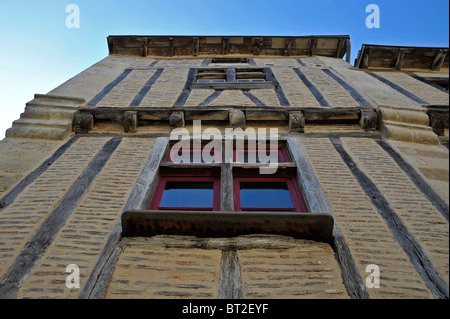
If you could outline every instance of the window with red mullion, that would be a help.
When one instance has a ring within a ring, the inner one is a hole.
[[[168,210],[191,211],[220,211],[220,178],[216,177],[186,177],[166,176],[162,176],[159,181],[158,185],[156,189],[151,202],[149,206],[149,210]],[[195,184],[196,183],[209,182],[213,184],[212,205],[206,207],[204,206],[200,207],[190,206],[160,206],[162,200],[167,183],[171,183]]]
[[[202,155],[203,150],[203,146],[200,148],[195,148],[191,147],[190,150],[190,158],[192,161],[193,163],[193,158],[194,154],[199,154],[198,157],[200,157],[201,161],[202,162],[203,162]],[[215,163],[220,163],[222,159],[221,156],[220,152],[218,152],[213,154]],[[171,156],[171,152],[172,148],[170,148],[169,152],[168,152],[165,160],[168,162],[173,162],[173,160]]]
[[[305,201],[302,195],[301,190],[296,180],[297,179],[286,177],[275,177],[271,178],[261,177],[235,177],[233,181],[235,211],[255,211],[292,212],[308,212],[307,206]],[[241,182],[249,182],[258,183],[260,186],[264,183],[286,183],[292,202],[293,206],[292,208],[280,207],[242,207],[241,202]]]
[[[233,150],[233,162],[236,163],[238,159],[238,154],[243,154],[241,153],[247,154],[247,160],[248,158],[248,154],[250,153],[254,153],[255,155],[255,159],[259,158],[258,157],[258,147],[254,150],[250,150],[247,148],[238,148]],[[285,147],[282,146],[278,148],[278,159],[279,163],[286,163],[291,162],[291,160],[287,150]],[[269,152],[270,150],[271,149],[266,149],[266,155],[268,150]]]

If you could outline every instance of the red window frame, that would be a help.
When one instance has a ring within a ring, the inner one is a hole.
[[[195,148],[191,147],[190,150],[190,154],[199,153],[200,153],[200,157],[201,157],[203,150],[203,144],[201,148]],[[222,156],[221,152],[214,153],[214,159],[215,157],[214,163],[220,163],[222,160]],[[171,155],[172,145],[169,150],[165,159],[166,162],[173,162]],[[203,163],[203,161],[202,161],[199,163],[197,164]]]
[[[278,155],[279,163],[287,163],[291,162],[291,158],[290,157],[287,149],[283,146],[279,146],[278,149]],[[238,153],[255,153],[256,156],[258,152],[258,148],[257,146],[255,150],[249,150],[249,149],[245,147],[246,148],[235,148],[233,151],[233,163],[237,163]],[[266,150],[266,155],[267,153],[267,148]]]
[[[235,207],[235,211],[239,212],[244,211],[269,211],[304,212],[308,212],[308,208],[301,192],[300,186],[298,184],[295,178],[285,177],[234,177],[233,182],[234,201]],[[253,207],[241,207],[240,182],[256,182],[261,183],[268,182],[286,182],[290,193],[294,208],[281,208],[273,207],[269,208]]]
[[[220,177],[186,177],[166,176],[162,176],[159,181],[150,204],[149,206],[149,210],[168,210],[191,211],[220,211]],[[167,182],[213,182],[213,207],[161,207],[159,206],[161,202],[162,198]]]

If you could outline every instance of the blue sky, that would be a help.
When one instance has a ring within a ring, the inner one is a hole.
[[[301,35],[350,35],[352,43],[352,64],[362,43],[372,44],[449,47],[449,2],[445,0],[420,1],[416,0],[308,0],[240,0],[177,0],[155,1],[73,0],[69,1],[57,0],[0,0],[0,39],[1,43],[0,58],[0,139],[4,138],[4,132],[23,111],[26,103],[32,99],[35,93],[45,94],[108,55],[106,40],[107,35]],[[366,28],[366,7],[372,3],[380,6],[380,29]],[[66,7],[70,4],[76,4],[80,9],[80,29],[70,29],[66,27]]]

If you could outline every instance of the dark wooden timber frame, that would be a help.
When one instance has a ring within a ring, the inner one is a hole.
[[[193,176],[204,177],[210,179],[220,177],[220,212],[226,215],[217,214],[216,217],[211,217],[216,212],[199,212],[161,211],[157,214],[148,213],[147,215],[141,213],[146,211],[152,197],[144,198],[141,195],[134,205],[135,210],[125,210],[122,218],[123,236],[150,236],[160,233],[172,233],[201,236],[237,236],[241,234],[254,233],[284,233],[300,238],[304,237],[327,241],[331,239],[331,232],[327,233],[325,225],[320,226],[320,223],[333,223],[331,216],[316,218],[314,214],[302,213],[287,213],[283,214],[266,212],[260,213],[254,212],[251,219],[245,218],[250,224],[243,220],[245,213],[236,213],[233,193],[235,177],[239,177],[243,174],[259,176],[259,168],[265,164],[231,163],[225,163],[225,154],[223,153],[222,164],[188,163],[161,162],[159,169],[160,181],[152,181],[152,187],[161,186],[160,180],[166,178],[189,180]],[[278,177],[284,180],[288,177],[295,175],[295,165],[291,163],[281,163],[275,176],[262,176],[269,178]],[[161,190],[152,191],[153,197],[151,208],[154,209],[157,205],[157,200],[160,196]],[[198,221],[210,221],[215,218],[216,227]],[[300,187],[295,188],[291,185],[291,191],[300,191]],[[163,158],[168,158],[169,148],[164,153]],[[166,212],[166,216],[171,216],[165,221],[161,220]],[[273,228],[268,227],[265,223],[269,220]],[[256,223],[259,217],[261,220],[261,224]],[[251,222],[252,218],[256,218],[253,224]],[[211,227],[215,227],[215,231],[211,231]],[[137,213],[139,218],[135,219]],[[287,224],[282,220],[286,219]]]
[[[153,108],[135,107],[87,107],[79,109],[76,119],[80,119],[79,123],[88,123],[86,127],[79,125],[75,127],[76,134],[85,134],[94,128],[96,122],[103,122],[123,125],[129,122],[125,122],[125,115],[132,111],[136,118],[135,126],[148,126],[152,125],[156,122],[170,124],[174,114],[183,117],[179,123],[195,120],[210,121],[220,121],[229,122],[231,113],[240,112],[243,121],[278,121],[278,124],[283,125],[282,122],[286,125],[290,127],[292,132],[298,131],[296,127],[294,126],[296,122],[292,122],[292,114],[302,115],[303,125],[310,123],[326,123],[332,121],[349,121],[361,124],[361,128],[365,130],[372,130],[376,128],[378,116],[375,107],[330,108],[324,108],[270,107],[268,106],[254,107],[230,106],[223,107],[210,107],[206,106],[190,107]],[[372,118],[370,123],[362,120],[369,112]],[[206,103],[217,97],[216,93],[214,96],[208,97]],[[85,120],[86,116],[90,118],[90,121]],[[124,127],[124,130],[129,129]]]
[[[346,61],[350,62],[351,43],[349,35],[299,36],[183,36],[128,36],[109,36],[107,40],[110,54],[143,56],[148,57],[154,56],[163,57],[215,57],[282,56],[309,56],[316,55],[340,58],[346,57]]]
[[[369,44],[363,44],[358,54],[355,64],[355,68],[377,70],[411,70],[418,69],[436,71],[440,71],[445,68],[448,72],[449,64],[449,59],[448,48],[440,47],[423,47],[401,46],[373,45]]]
[[[163,161],[167,156],[169,145],[169,138],[159,137],[156,142],[152,151],[123,211],[122,217],[117,223],[109,238],[93,271],[87,281],[79,298],[104,298],[114,267],[123,248],[121,241],[122,236],[148,236],[162,233],[187,234],[194,234],[200,237],[205,236],[236,236],[255,232],[271,234],[272,233],[321,241],[330,242],[334,227],[334,220],[331,214],[325,213],[274,213],[244,213],[234,212],[233,183],[233,170],[243,170],[246,175],[250,171],[256,171],[259,165],[250,168],[248,164],[228,163],[208,165],[214,171],[212,175],[217,176],[217,168],[220,172],[221,212],[210,212],[146,211],[159,180],[159,175],[175,170],[191,175],[193,170],[207,171],[203,164],[175,164]],[[240,273],[236,250],[223,250],[222,263],[219,287],[219,299],[239,299],[243,297]],[[282,163],[287,176],[292,176],[295,169],[295,164],[289,163]]]

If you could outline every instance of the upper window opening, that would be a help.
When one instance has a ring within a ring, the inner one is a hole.
[[[250,149],[246,148],[235,148],[233,155],[233,162],[238,163],[260,163],[262,162],[259,157],[259,149],[255,148],[256,149]],[[284,146],[279,146],[278,150],[277,148],[278,163],[287,163],[291,162],[289,154],[287,150]],[[270,155],[270,149],[266,149],[266,156]]]
[[[241,69],[236,69],[236,81],[239,82],[243,83],[247,83],[252,82],[250,83],[265,82],[266,80],[266,75],[263,71],[263,69],[257,69],[249,68],[251,69],[239,68]]]
[[[227,82],[227,74],[226,69],[219,69],[215,68],[217,69],[199,69],[197,72],[197,83],[222,83]]]
[[[198,83],[259,83],[266,82],[266,74],[264,73],[264,69],[260,68],[203,68],[197,70],[196,81]]]
[[[222,64],[224,63],[233,64],[248,63],[248,58],[212,58],[211,63],[218,63]]]

